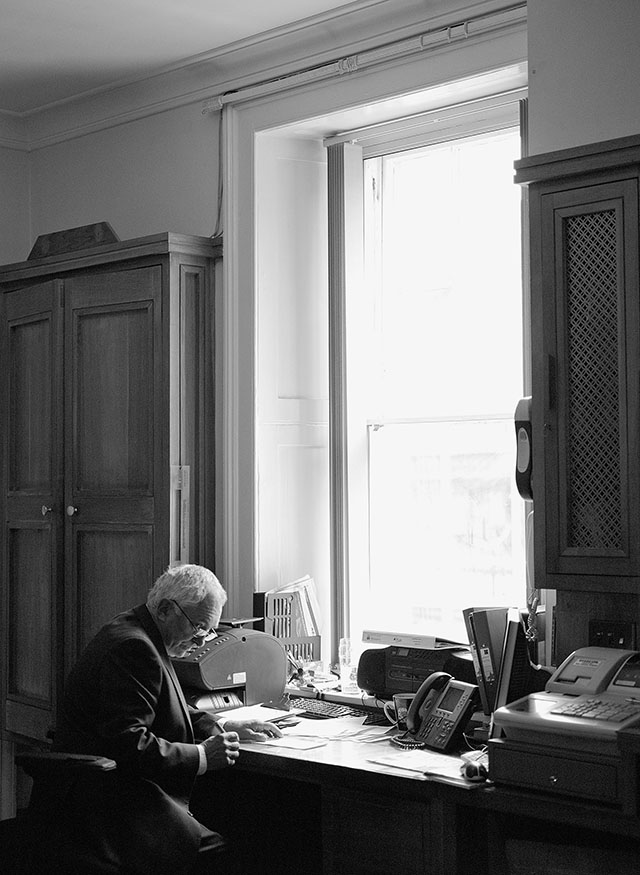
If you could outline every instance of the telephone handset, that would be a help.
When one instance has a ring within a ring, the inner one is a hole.
[[[412,702],[406,717],[407,732],[392,738],[392,742],[403,748],[414,748],[427,747],[441,751],[446,751],[456,746],[459,741],[471,715],[478,706],[478,686],[455,680],[447,672],[435,672],[428,677],[419,688]]]

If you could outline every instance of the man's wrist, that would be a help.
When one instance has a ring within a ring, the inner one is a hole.
[[[207,761],[206,752],[205,748],[203,744],[198,744],[199,764],[197,774],[199,776],[203,774],[207,771]]]

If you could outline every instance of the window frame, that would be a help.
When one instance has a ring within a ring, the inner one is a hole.
[[[354,253],[364,254],[364,163],[367,159],[482,133],[520,127],[521,156],[527,155],[527,89],[519,88],[502,93],[464,102],[395,121],[347,132],[325,139],[328,158],[328,178],[330,353],[329,441],[330,445],[330,512],[332,611],[333,642],[350,634],[350,579],[356,575],[369,573],[362,557],[359,566],[354,556],[368,557],[368,504],[362,500],[367,491],[363,484],[355,487],[350,459],[351,447],[360,439],[354,416],[349,414],[349,388],[357,378],[352,371],[354,363],[363,359],[349,345],[347,326],[350,311],[357,310],[364,290],[364,266]],[[528,212],[523,191],[521,220],[522,286],[522,336],[523,396],[531,393],[530,297],[527,268]],[[530,559],[526,556],[526,599],[528,603],[534,586]],[[532,506],[528,501],[525,510],[525,544],[527,526]],[[354,496],[361,496],[357,505]]]
[[[220,400],[216,452],[217,485],[216,568],[229,593],[228,610],[232,616],[251,616],[253,592],[263,590],[256,495],[259,477],[256,465],[256,339],[261,291],[261,268],[257,250],[259,201],[256,192],[256,143],[261,136],[277,132],[291,138],[324,138],[365,119],[397,116],[396,108],[434,106],[434,92],[441,105],[449,92],[470,85],[475,95],[526,87],[527,77],[526,15],[524,8],[506,28],[498,20],[478,38],[474,36],[389,60],[377,56],[374,64],[352,76],[337,75],[326,81],[285,87],[264,94],[232,95],[224,107],[222,140],[224,196],[222,214],[225,242],[221,295],[217,296],[217,396]],[[338,636],[336,629],[323,630],[323,658],[336,657]],[[278,573],[278,564],[268,557],[267,571]],[[334,590],[327,581],[327,599]]]

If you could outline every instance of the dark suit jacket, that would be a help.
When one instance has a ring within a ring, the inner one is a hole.
[[[214,716],[188,706],[154,620],[144,604],[113,618],[89,644],[68,678],[56,728],[54,750],[96,754],[116,760],[118,769],[101,776],[99,793],[84,786],[82,777],[67,789],[79,837],[90,846],[82,852],[96,855],[95,872],[168,873],[186,872],[193,867],[203,828],[188,811],[188,801],[198,771],[199,757],[196,742],[220,731]],[[106,863],[101,869],[98,859]]]

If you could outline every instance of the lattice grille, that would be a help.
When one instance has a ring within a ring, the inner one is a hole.
[[[616,551],[622,548],[619,368],[619,349],[616,217],[614,209],[566,218],[565,225],[569,376],[568,445],[569,484],[568,531],[569,547]]]

